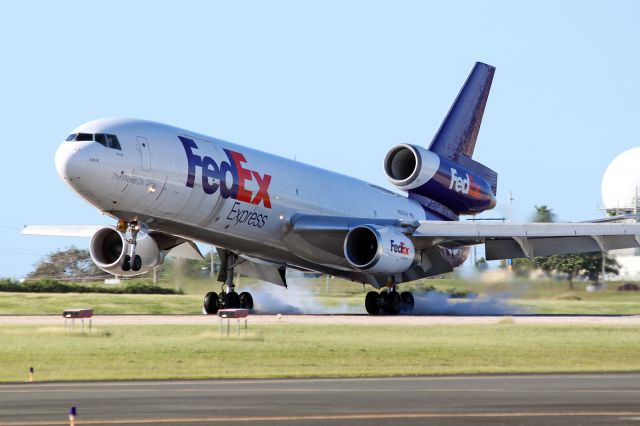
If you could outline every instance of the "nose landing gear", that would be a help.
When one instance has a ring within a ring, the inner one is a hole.
[[[128,254],[125,255],[121,266],[123,271],[132,271],[136,272],[140,270],[142,266],[142,260],[140,256],[135,253],[138,232],[140,231],[141,225],[136,221],[130,222],[128,223],[122,220],[120,220],[117,225],[117,229],[122,232],[127,232],[131,236],[127,239],[128,245]]]
[[[402,312],[408,314],[412,312],[414,308],[414,298],[411,292],[406,292],[398,293],[395,284],[391,284],[385,289],[379,292],[371,291],[368,292],[365,298],[365,307],[367,312],[372,315],[377,315],[383,313],[391,315],[396,315]]]
[[[234,269],[238,262],[238,255],[229,251],[224,251],[221,257],[221,270],[217,280],[224,282],[223,287],[223,291],[219,294],[212,292],[206,294],[204,300],[204,311],[208,314],[216,314],[219,309],[225,309],[242,308],[252,310],[254,306],[252,295],[247,292],[235,293],[235,285],[233,282]]]

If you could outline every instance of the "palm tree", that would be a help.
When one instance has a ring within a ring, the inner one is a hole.
[[[550,223],[555,221],[555,215],[550,208],[546,205],[540,206],[534,206],[536,210],[532,217],[532,222]]]

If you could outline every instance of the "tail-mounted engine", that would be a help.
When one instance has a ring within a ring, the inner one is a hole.
[[[134,271],[131,267],[123,269],[125,262],[125,258],[130,251],[130,240],[125,232],[121,232],[114,227],[106,226],[97,231],[93,236],[90,243],[90,255],[95,264],[104,271],[117,276],[133,276],[143,274],[162,264],[164,260],[164,256],[153,237],[141,229],[137,234],[135,252],[140,258],[141,263],[139,269]]]
[[[374,274],[393,274],[405,272],[414,264],[415,250],[412,241],[402,233],[392,228],[374,225],[362,225],[354,228],[347,234],[344,244],[344,253],[348,262],[357,269]]]
[[[385,156],[384,165],[385,172],[390,182],[401,190],[416,194],[438,202],[447,207],[457,214],[475,214],[495,207],[494,189],[485,177],[491,176],[492,171],[484,166],[470,159],[466,159],[470,167],[450,160],[422,147],[406,144],[402,144],[392,147]],[[475,168],[480,172],[473,172]]]

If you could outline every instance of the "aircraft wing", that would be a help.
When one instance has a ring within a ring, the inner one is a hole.
[[[179,237],[156,231],[150,231],[149,233],[155,240],[158,245],[159,249],[165,252],[167,256],[186,259],[198,260],[202,260],[203,256],[197,246],[192,241]],[[71,237],[82,237],[91,238],[98,230],[107,225],[26,225],[20,233],[26,235],[59,236]]]
[[[561,254],[606,251],[616,249],[640,247],[640,224],[608,223],[528,223],[524,224],[473,222],[394,220],[300,215],[293,217],[291,221],[292,231],[301,236],[310,243],[329,248],[328,241],[332,236],[335,243],[345,237],[347,232],[356,226],[368,224],[395,227],[411,238],[417,249],[427,249],[437,246],[449,248],[456,248],[484,243],[487,260],[556,255]]]
[[[59,236],[74,237],[92,237],[96,231],[106,225],[26,225],[20,233],[27,235]]]
[[[484,243],[487,260],[556,255],[560,254],[594,252],[640,247],[640,224],[602,223],[529,223],[525,224],[464,222],[449,222],[421,221],[410,235],[416,242],[418,246],[428,243],[449,247],[463,246]]]

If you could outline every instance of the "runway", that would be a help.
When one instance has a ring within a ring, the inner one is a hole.
[[[611,374],[555,375],[519,375],[344,379],[167,381],[131,382],[34,383],[0,385],[0,426],[47,425],[68,425],[67,412],[72,405],[77,407],[79,425],[156,424],[169,425],[218,424],[228,423],[242,425],[400,425],[543,424],[547,425],[582,424],[640,424],[640,374]]]
[[[300,324],[371,325],[375,326],[390,325],[469,325],[498,324],[507,321],[515,324],[538,325],[617,325],[640,326],[640,315],[520,315],[498,316],[417,316],[409,315],[387,316],[372,316],[364,314],[336,315],[259,315],[254,314],[249,316],[249,323],[254,324],[273,324],[277,323]],[[93,324],[97,326],[108,325],[142,325],[146,324],[157,325],[205,325],[220,320],[216,315],[94,315]],[[0,315],[0,324],[61,325],[65,322],[61,315]]]

